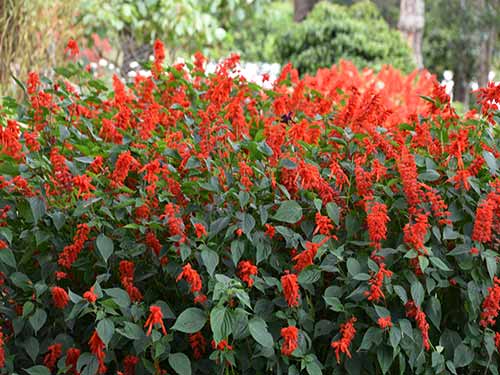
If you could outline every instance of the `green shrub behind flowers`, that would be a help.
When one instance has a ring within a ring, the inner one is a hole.
[[[163,46],[157,41],[151,76],[126,85],[116,76],[111,89],[74,64],[58,70],[53,81],[30,74],[24,103],[5,99],[1,119],[0,241],[1,301],[0,365],[5,374],[311,374],[453,374],[498,373],[500,339],[496,320],[500,307],[500,281],[497,277],[500,208],[498,107],[500,86],[493,84],[477,92],[480,108],[457,117],[443,90],[427,72],[406,76],[387,66],[379,72],[359,71],[347,61],[301,80],[293,67],[287,65],[270,91],[237,77],[235,55],[222,63],[215,74],[205,74],[202,55],[197,55],[194,63],[163,69]],[[68,52],[78,54],[76,43],[71,43]]]

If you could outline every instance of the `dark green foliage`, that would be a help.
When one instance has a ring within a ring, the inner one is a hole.
[[[290,61],[302,73],[310,73],[322,67],[328,67],[342,59],[352,60],[359,68],[370,67],[378,69],[385,64],[390,64],[404,71],[411,71],[414,66],[409,48],[396,30],[391,30],[380,14],[375,5],[368,1],[364,1],[348,7],[322,2],[316,5],[305,21],[296,25],[277,40],[277,52],[282,62]]]

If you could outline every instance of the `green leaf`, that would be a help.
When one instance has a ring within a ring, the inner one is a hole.
[[[231,256],[235,267],[236,267],[243,254],[245,250],[245,245],[243,241],[239,240],[234,240],[231,244]]]
[[[428,181],[430,182],[438,180],[440,178],[440,174],[436,171],[432,169],[428,169],[427,171],[422,173],[418,176],[420,180],[424,181]]]
[[[39,220],[43,217],[46,211],[46,209],[45,202],[41,199],[37,197],[32,197],[28,199],[33,217],[35,224],[37,224]]]
[[[335,297],[330,297],[324,296],[325,303],[334,311],[336,312],[340,312],[344,311],[344,308],[339,298]]]
[[[109,319],[104,319],[98,322],[96,329],[99,336],[106,346],[108,345],[115,331],[115,326],[113,322]]]
[[[329,217],[334,223],[334,224],[338,226],[340,221],[340,210],[338,206],[333,202],[329,202],[326,206],[327,213]]]
[[[39,330],[45,323],[47,319],[47,314],[43,309],[39,308],[37,308],[34,313],[29,319],[29,321],[32,327],[36,334]]]
[[[444,271],[451,271],[451,269],[440,259],[436,257],[430,257],[430,260],[433,265],[438,268]]]
[[[17,265],[15,257],[11,249],[7,248],[5,248],[0,250],[0,262],[1,262],[15,269]]]
[[[309,266],[302,270],[299,275],[298,280],[298,281],[301,285],[308,284],[312,284],[320,279],[321,275],[321,271],[317,268],[319,267],[312,265],[314,266]]]
[[[393,361],[393,356],[392,354],[393,350],[389,347],[384,345],[384,346],[379,347],[377,351],[377,358],[381,369],[383,374],[386,374],[389,370]]]
[[[108,295],[113,298],[114,301],[121,307],[128,307],[130,304],[130,298],[127,292],[120,288],[111,288],[107,289],[102,290]]]
[[[212,276],[219,262],[219,255],[214,251],[210,249],[206,248],[202,251],[201,256],[202,260],[209,274]]]
[[[198,308],[191,307],[185,310],[180,314],[175,323],[171,329],[186,333],[195,333],[201,330],[207,321],[207,317],[204,311]]]
[[[379,328],[374,327],[370,327],[366,332],[364,336],[360,347],[359,350],[368,350],[371,348],[372,344],[378,345],[382,340],[383,336],[383,331]]]
[[[493,280],[493,279],[496,274],[497,268],[497,264],[496,257],[491,256],[487,256],[486,259],[486,264],[489,275],[491,280]]]
[[[110,238],[105,235],[101,233],[97,236],[96,243],[98,249],[101,255],[106,263],[111,255],[112,255],[114,250],[114,246],[113,242]]]
[[[302,208],[296,201],[290,200],[289,201],[285,201],[281,203],[274,217],[275,220],[289,223],[294,224],[298,222],[302,217]]]
[[[217,344],[223,339],[227,338],[231,333],[233,323],[233,319],[231,314],[229,310],[222,306],[218,306],[213,308],[210,314],[210,323],[213,334],[213,339]]]
[[[241,217],[241,227],[243,231],[244,235],[245,234],[249,235],[254,228],[256,223],[255,220],[252,215],[248,214],[249,213],[244,213]]]
[[[415,303],[417,307],[421,307],[421,305],[424,300],[425,292],[423,287],[421,283],[420,282],[415,280],[412,284],[411,287],[411,292],[412,298]]]
[[[272,335],[268,331],[266,322],[262,318],[256,317],[249,321],[248,325],[250,333],[255,340],[262,346],[271,348],[275,344]]]
[[[439,299],[433,296],[429,299],[428,307],[427,305],[426,313],[429,318],[434,325],[439,331],[440,325],[442,312],[441,311],[441,305]]]
[[[454,353],[453,362],[456,368],[465,367],[467,366],[473,361],[474,357],[474,352],[467,346],[462,343],[456,347]]]
[[[401,331],[398,327],[394,326],[390,328],[389,336],[389,340],[391,344],[391,345],[394,349],[398,346],[400,341],[401,341],[402,335]]]
[[[491,175],[495,176],[497,172],[497,168],[498,168],[496,159],[494,155],[490,151],[484,150],[483,150],[482,154],[490,171]]]
[[[357,259],[353,258],[349,258],[347,261],[347,267],[348,273],[352,276],[354,276],[361,272],[361,266]]]
[[[124,326],[123,329],[117,329],[116,331],[121,335],[132,340],[138,340],[142,339],[145,335],[142,327],[136,324],[129,322],[124,322]]]
[[[39,353],[39,344],[38,340],[34,337],[29,337],[23,344],[26,351],[33,363],[36,363],[36,359]]]
[[[189,358],[183,353],[172,353],[174,354],[170,354],[168,358],[168,362],[175,372],[180,375],[191,375],[191,364]]]
[[[46,367],[41,365],[37,365],[24,370],[30,375],[49,375],[51,374],[50,370]]]

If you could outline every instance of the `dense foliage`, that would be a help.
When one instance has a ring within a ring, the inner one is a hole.
[[[500,143],[498,121],[499,84],[480,90],[481,111],[457,117],[442,89],[428,73],[404,75],[391,68],[361,72],[346,62],[300,80],[296,71],[287,65],[271,91],[241,80],[234,69],[237,56],[223,62],[215,74],[205,75],[202,55],[197,55],[194,64],[163,69],[164,46],[157,41],[151,79],[138,77],[128,86],[115,76],[112,90],[75,65],[59,69],[53,81],[30,73],[23,104],[6,98],[1,113],[0,245],[1,296],[0,371],[6,374],[182,374],[360,374],[401,373],[426,374],[498,372],[500,341],[496,320],[500,307],[500,279],[496,279],[499,247],[500,185],[497,175]],[[76,43],[70,43],[68,53],[78,54]]]
[[[318,68],[330,66],[343,58],[351,61],[361,68],[368,67],[379,69],[384,64],[391,64],[395,67],[407,72],[412,70],[413,64],[409,47],[396,30],[392,30],[383,19],[375,5],[368,1],[363,1],[348,7],[322,2],[318,3],[304,21],[289,29],[287,33],[277,40],[277,51],[282,61],[291,61],[300,72],[314,73]]]

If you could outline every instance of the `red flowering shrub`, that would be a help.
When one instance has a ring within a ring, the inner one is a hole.
[[[479,92],[480,107],[460,118],[444,92],[428,74],[404,76],[392,69],[360,72],[346,62],[303,79],[288,65],[272,90],[265,90],[236,76],[234,56],[221,64],[215,74],[204,74],[202,55],[194,64],[164,69],[162,44],[155,43],[153,75],[126,85],[116,76],[111,90],[74,64],[59,70],[53,81],[30,74],[24,104],[5,99],[0,116],[0,286],[0,372],[38,374],[275,374],[498,373],[500,286],[497,269],[500,209],[498,101],[500,86],[491,84]],[[67,52],[76,53],[76,43]]]

